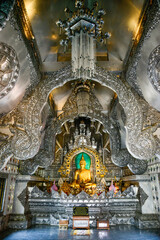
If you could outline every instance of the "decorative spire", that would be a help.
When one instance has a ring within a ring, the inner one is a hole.
[[[86,165],[86,162],[82,153],[82,157],[80,161],[80,166],[82,164]]]

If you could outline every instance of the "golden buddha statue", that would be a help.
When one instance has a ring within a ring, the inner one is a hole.
[[[70,186],[73,188],[78,189],[76,188],[86,189],[84,190],[89,189],[96,188],[96,184],[95,183],[91,183],[91,174],[90,170],[86,169],[85,170],[86,162],[83,155],[82,153],[82,157],[80,161],[80,169],[76,170],[75,173],[74,180]]]

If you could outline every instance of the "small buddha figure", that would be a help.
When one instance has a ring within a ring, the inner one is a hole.
[[[74,188],[83,188],[85,189],[94,187],[93,188],[97,187],[96,186],[96,184],[92,183],[91,182],[91,174],[90,170],[86,169],[85,170],[86,162],[83,155],[82,153],[82,157],[80,161],[80,169],[76,170],[75,173],[74,180],[72,184],[70,186]]]

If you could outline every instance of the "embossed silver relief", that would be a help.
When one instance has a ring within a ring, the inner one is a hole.
[[[94,115],[89,113],[88,117],[94,120],[100,121],[103,125],[104,127],[104,131],[109,133],[110,135],[111,151],[111,156],[112,162],[116,165],[120,167],[128,166],[131,171],[135,174],[143,174],[147,169],[147,161],[143,160],[136,159],[126,150],[128,149],[121,149],[121,140],[118,127],[116,121],[117,120],[112,120],[110,119],[99,111],[100,112],[96,112],[95,117]],[[55,134],[61,132],[61,127],[65,122],[78,117],[78,114],[76,110],[76,114],[69,115],[65,116],[65,114],[59,119],[56,120],[49,124],[45,135],[45,145],[43,150],[40,150],[38,154],[31,160],[29,160],[21,162],[21,173],[26,174],[26,173],[31,174],[33,174],[39,166],[44,167],[50,166],[54,160],[54,150],[53,145],[55,142]]]
[[[18,131],[20,132],[18,133],[24,132],[23,123],[23,117],[22,113],[19,112],[16,108],[13,112],[9,113],[5,116],[0,119],[0,126],[2,129],[6,129],[6,134],[7,138],[4,140],[3,140],[1,145],[0,146],[0,160],[1,158],[0,165],[0,169],[4,167],[5,167],[6,164],[10,157],[14,155],[12,148],[13,142]]]
[[[158,45],[151,53],[149,57],[148,66],[148,76],[151,83],[155,89],[159,92],[160,92],[160,45]]]
[[[6,1],[1,1],[0,4],[0,32],[5,26],[7,21],[8,21],[10,17],[10,13],[13,8],[15,1],[16,0],[4,0]]]
[[[18,78],[19,72],[19,65],[17,56],[15,50],[11,47],[4,43],[0,42],[0,99],[7,95],[12,89],[14,86]]]
[[[98,82],[102,85],[110,88],[118,94],[119,101],[123,108],[125,112],[126,117],[127,147],[131,154],[135,157],[141,159],[149,159],[155,154],[156,150],[156,142],[150,130],[143,130],[142,132],[143,123],[141,107],[136,96],[132,93],[131,89],[127,86],[118,78],[112,74],[107,72],[101,68],[97,68],[94,80]],[[40,82],[35,90],[30,97],[20,104],[21,111],[24,115],[24,128],[27,135],[30,139],[30,144],[27,149],[22,147],[19,149],[17,144],[16,152],[14,149],[13,151],[14,155],[19,159],[24,160],[30,158],[32,158],[38,153],[41,142],[41,118],[40,113],[43,106],[47,100],[49,93],[55,88],[59,87],[63,85],[68,81],[73,80],[71,76],[71,66],[67,66],[69,67],[64,68],[51,75],[46,76],[47,80],[46,79]],[[18,135],[16,136],[17,140],[18,142]],[[24,138],[24,143],[26,140]],[[100,117],[103,119],[103,116]]]
[[[128,167],[132,173],[137,174],[143,174],[147,169],[147,161],[145,160],[140,160],[135,158],[129,153],[127,149],[121,149],[121,139],[119,129],[117,125],[118,124],[117,120],[112,118],[108,123],[107,130],[110,135],[111,152],[111,156],[112,162],[116,165],[120,167],[123,167],[128,166]]]
[[[143,120],[142,116],[143,117],[140,104],[139,105],[138,99],[133,93],[130,88],[130,87],[126,85],[110,73],[108,73],[100,68],[97,68],[97,71],[98,75],[95,74],[95,79],[97,78],[100,83],[104,86],[110,87],[112,89],[117,93],[119,100],[120,103],[123,108],[126,115],[126,145],[128,150],[135,158],[144,159],[148,159],[155,154],[157,146],[156,147],[156,142],[150,130],[148,129],[142,131]]]
[[[9,140],[8,143],[5,143],[0,146],[0,170],[6,165],[10,157],[14,156],[13,155],[11,148],[11,143]]]
[[[47,127],[44,138],[44,145],[43,149],[40,149],[39,151],[33,159],[29,159],[24,161],[21,161],[20,168],[20,172],[23,174],[27,174],[31,175],[36,171],[38,167],[43,167],[45,168],[49,166],[53,163],[55,154],[55,143],[56,133],[60,132],[61,130],[61,125],[57,126],[52,121],[54,120],[51,118],[48,119]]]
[[[31,143],[29,147],[27,148],[23,148],[20,152],[18,147],[17,146],[16,151],[13,151],[15,155],[15,157],[21,160],[25,160],[31,158],[33,158],[38,152],[40,147],[42,134],[41,131],[41,110],[46,102],[47,102],[48,96],[48,95],[52,89],[61,86],[71,78],[71,69],[72,68],[68,67],[59,71],[58,71],[51,76],[48,77],[48,82],[45,80],[41,81],[37,86],[33,92],[31,96],[29,96],[26,100],[21,103],[20,103],[19,107],[21,111],[24,116],[24,126],[23,124],[26,134],[31,138],[29,139],[28,139]],[[15,141],[18,141],[18,134],[16,139],[15,137]],[[55,81],[52,80],[54,79]]]
[[[138,44],[135,48],[133,45],[134,48],[132,53],[133,54],[129,56],[128,61],[126,67],[126,79],[129,84],[136,90],[139,95],[143,97],[142,91],[137,81],[137,67],[140,62],[142,54],[143,46],[147,39],[150,38],[152,32],[156,27],[160,21],[160,10],[158,1],[153,1],[152,4],[148,5],[147,14],[146,12],[147,16],[142,22],[143,32]]]
[[[27,58],[29,62],[30,72],[30,85],[28,86],[27,87],[25,95],[25,98],[27,98],[31,92],[40,81],[42,76],[42,72],[40,71],[39,67],[41,64],[41,60],[39,54],[38,48],[35,41],[32,41],[32,45],[30,41],[26,41],[26,37],[24,31],[24,25],[23,27],[19,19],[25,19],[25,23],[27,27],[29,23],[30,25],[27,15],[24,15],[24,11],[16,4],[12,12],[11,13],[10,20],[10,24],[12,28],[16,31],[17,36],[15,40],[18,41],[23,41],[25,46],[28,53],[26,57]]]
[[[31,213],[35,218],[35,223],[40,224],[44,224],[44,220],[46,224],[58,224],[58,219],[69,219],[70,225],[72,227],[73,206],[80,206],[84,204],[89,207],[90,222],[90,226],[96,227],[96,219],[109,219],[111,225],[118,224],[133,224],[133,219],[135,215],[135,210],[136,212],[138,202],[137,193],[137,187],[130,186],[126,191],[121,194],[120,190],[117,194],[105,195],[105,191],[99,196],[96,195],[90,196],[83,191],[75,196],[74,197],[71,193],[68,197],[62,190],[61,194],[52,191],[52,194],[46,198],[46,193],[34,188],[30,191],[29,198],[29,208]],[[39,210],[43,208],[42,212]]]
[[[10,152],[14,154],[14,156],[20,159],[25,160],[29,158],[33,158],[38,152],[40,148],[41,140],[41,119],[40,112],[43,107],[44,103],[47,101],[48,93],[53,89],[63,85],[67,82],[73,79],[71,73],[71,67],[69,66],[56,72],[51,75],[46,76],[47,80],[41,81],[31,96],[26,99],[26,103],[23,101],[20,105],[22,112],[24,116],[24,121],[23,125],[24,131],[17,129],[11,144],[12,148]],[[101,85],[106,86],[114,90],[118,95],[119,100],[125,112],[126,118],[127,143],[127,147],[130,152],[135,158],[140,158],[143,164],[143,159],[148,159],[155,154],[158,143],[155,139],[152,134],[152,130],[150,129],[145,130],[143,124],[141,109],[139,101],[131,91],[129,87],[124,84],[118,77],[118,79],[112,74],[107,72],[101,68],[97,67],[95,76],[93,80],[98,81]],[[122,153],[115,154],[114,161],[117,161],[118,158],[121,159],[121,164],[127,164],[126,158],[123,157],[128,155]],[[1,69],[0,81],[2,75],[2,79],[13,72],[10,72],[12,68],[8,65],[6,70]],[[130,163],[130,168],[134,167],[136,172],[136,161]],[[37,167],[38,159],[42,152],[36,156],[36,163],[33,165]],[[98,120],[103,119],[102,115],[97,116]],[[2,56],[2,64],[4,60]],[[43,157],[45,157],[46,151]],[[104,125],[108,123],[106,122]]]

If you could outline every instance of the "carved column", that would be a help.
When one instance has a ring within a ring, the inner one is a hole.
[[[139,183],[139,209],[137,209],[137,211],[136,215],[134,219],[134,225],[141,229],[155,228],[159,228],[160,224],[158,220],[158,216],[155,211],[154,204],[153,206],[153,202],[152,189],[151,191],[152,186],[150,180],[150,178],[148,174],[144,174],[146,175],[136,175],[125,177],[122,179],[125,181],[134,181]]]
[[[18,229],[25,229],[31,226],[31,218],[29,213],[28,202],[28,191],[27,184],[30,179],[30,176],[26,175],[26,176],[19,175],[16,180],[16,184],[14,197],[13,210],[12,214],[10,216],[9,224],[9,228]]]

